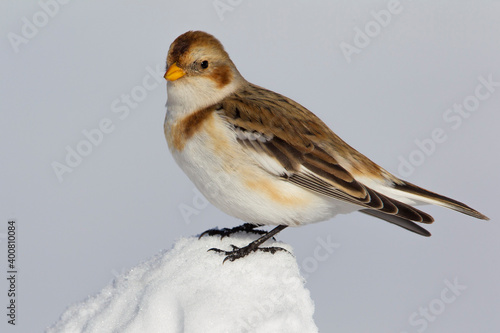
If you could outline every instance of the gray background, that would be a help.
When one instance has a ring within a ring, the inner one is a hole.
[[[37,1],[0,2],[1,23],[0,174],[0,268],[6,272],[6,229],[8,219],[15,218],[18,224],[18,326],[9,327],[2,309],[0,331],[36,332],[53,323],[67,306],[99,291],[117,275],[164,249],[170,248],[177,238],[196,234],[208,228],[238,225],[237,220],[200,201],[193,203],[194,187],[171,158],[163,134],[166,94],[164,82],[151,90],[123,120],[111,105],[124,94],[140,91],[149,68],[163,67],[169,44],[186,30],[200,29],[211,33],[221,40],[242,74],[250,81],[289,96],[312,110],[346,141],[390,171],[397,173],[401,158],[417,154],[415,141],[429,138],[433,130],[440,127],[448,137],[406,179],[425,187],[465,202],[492,218],[488,223],[443,208],[425,207],[437,220],[429,229],[434,235],[426,239],[361,214],[342,215],[333,220],[282,232],[278,238],[292,245],[316,305],[315,320],[321,332],[491,332],[500,330],[500,309],[498,218],[499,153],[500,87],[454,130],[442,117],[447,109],[473,95],[480,75],[500,82],[500,1],[400,1],[401,11],[348,63],[339,46],[343,42],[354,45],[355,30],[375,20],[370,12],[387,9],[388,1],[294,1],[113,1],[73,1],[61,6],[16,53],[8,38],[10,32],[22,36],[23,20],[44,19]],[[51,166],[54,161],[64,163],[67,145],[74,149],[85,137],[81,131],[95,129],[103,118],[109,118],[115,127],[71,173],[65,173],[60,183]],[[440,298],[448,280],[467,287],[443,310]],[[319,237],[328,238],[340,245],[325,261],[314,256]],[[411,314],[431,305],[438,315],[425,326],[409,324]],[[0,308],[5,309],[7,283],[2,277],[0,285]],[[179,208],[190,206],[196,214],[183,219]],[[227,11],[219,15],[214,5],[225,3]]]

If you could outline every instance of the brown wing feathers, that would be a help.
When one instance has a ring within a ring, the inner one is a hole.
[[[418,222],[429,223],[433,221],[431,216],[408,205],[380,194],[361,184],[330,155],[317,145],[313,140],[322,139],[322,135],[331,131],[320,121],[307,121],[310,113],[298,104],[278,94],[267,91],[263,95],[262,88],[251,85],[252,91],[246,90],[239,92],[232,97],[226,98],[217,109],[222,112],[225,119],[238,131],[256,133],[264,136],[260,139],[248,140],[238,138],[241,144],[276,159],[288,172],[281,177],[300,186],[324,195],[365,207],[369,212],[374,211],[378,212],[371,215],[388,220],[383,216],[396,216],[403,221],[409,220]],[[397,218],[388,222],[392,222],[417,233],[424,234],[419,228],[410,227],[410,221],[403,226]],[[301,165],[311,172],[305,173],[300,170]],[[290,107],[294,109],[293,116],[288,111]],[[272,99],[267,98],[271,93]],[[271,124],[272,131],[269,130]]]

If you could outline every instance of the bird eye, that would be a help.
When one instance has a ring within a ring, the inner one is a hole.
[[[208,68],[208,61],[204,60],[206,61],[202,61],[201,63],[201,67],[204,69]]]

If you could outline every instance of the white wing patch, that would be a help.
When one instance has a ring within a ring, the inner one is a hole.
[[[397,200],[406,204],[411,205],[420,205],[426,203],[422,200],[418,200],[419,198],[418,196],[407,193],[394,189],[390,181],[386,180],[376,180],[372,178],[364,176],[357,176],[356,180],[368,187],[392,199]]]
[[[259,166],[271,174],[278,176],[289,175],[289,171],[285,169],[281,163],[275,158],[266,153],[265,143],[273,139],[273,135],[266,135],[262,133],[254,131],[247,131],[244,129],[237,127],[233,129],[238,140],[243,146],[245,151],[256,163]]]
[[[259,132],[253,131],[247,131],[237,126],[234,130],[239,140],[246,140],[253,141],[257,140],[260,142],[264,143],[270,141],[273,137],[272,135],[270,136],[264,134]]]

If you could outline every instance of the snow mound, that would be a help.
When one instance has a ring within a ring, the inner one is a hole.
[[[224,255],[206,251],[213,247],[229,250],[231,244],[242,247],[256,239],[259,235],[240,233],[222,239],[218,236],[193,237],[180,239],[171,250],[162,252],[116,279],[98,294],[68,308],[57,322],[46,332],[188,332],[275,332],[319,332],[313,320],[314,306],[300,273],[290,245],[268,240],[263,246],[281,246],[291,253],[282,251],[275,253],[256,252],[233,262],[227,261],[223,264]]]

